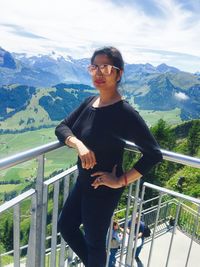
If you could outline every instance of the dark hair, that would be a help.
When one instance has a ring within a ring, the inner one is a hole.
[[[113,221],[113,227],[118,225],[118,222],[117,221]]]
[[[121,70],[125,69],[124,68],[124,61],[121,54],[119,50],[114,47],[104,47],[96,50],[95,51],[92,57],[91,58],[91,64],[93,64],[94,60],[97,55],[104,54],[111,60],[113,65],[117,67]]]

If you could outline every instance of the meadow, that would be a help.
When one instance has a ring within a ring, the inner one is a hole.
[[[36,147],[42,145],[52,142],[57,140],[54,134],[54,128],[47,129],[42,129],[34,131],[30,131],[22,133],[12,134],[7,134],[1,135],[0,158],[4,158]],[[11,168],[4,170],[0,172],[0,184],[1,182],[0,191],[0,199],[3,200],[3,194],[15,191],[19,194],[21,190],[32,183],[35,179],[37,174],[37,159],[34,159],[27,162],[19,164]],[[45,155],[45,170],[44,174],[46,179],[53,173],[61,169],[66,169],[75,164],[76,160],[76,150],[64,147],[50,152]]]

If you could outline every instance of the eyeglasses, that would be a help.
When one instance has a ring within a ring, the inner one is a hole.
[[[88,68],[88,73],[89,71],[90,75],[95,76],[98,70],[99,69],[103,75],[108,76],[110,75],[113,68],[118,69],[116,70],[121,70],[117,67],[112,65],[106,64],[102,64],[100,65],[89,65]]]

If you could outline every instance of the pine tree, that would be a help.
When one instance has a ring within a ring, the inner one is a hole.
[[[188,147],[188,151],[189,155],[193,156],[197,154],[198,150],[200,147],[200,121],[194,121],[193,125],[189,131],[187,143]]]

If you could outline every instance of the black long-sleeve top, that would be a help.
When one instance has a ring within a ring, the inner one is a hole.
[[[73,112],[57,126],[55,132],[60,142],[64,143],[68,136],[75,136],[79,139],[90,149],[95,153],[97,163],[93,169],[88,170],[82,169],[80,160],[78,157],[78,164],[79,172],[87,173],[90,174],[96,171],[111,171],[114,165],[117,164],[117,175],[121,175],[123,171],[122,168],[123,152],[125,144],[124,140],[126,140],[134,142],[142,153],[142,157],[137,161],[134,167],[137,171],[143,175],[151,169],[154,165],[162,160],[162,156],[158,144],[150,132],[146,124],[135,109],[132,107],[124,100],[118,102],[108,106],[100,107],[96,108],[92,106],[93,102],[96,100],[96,96],[88,98]]]

